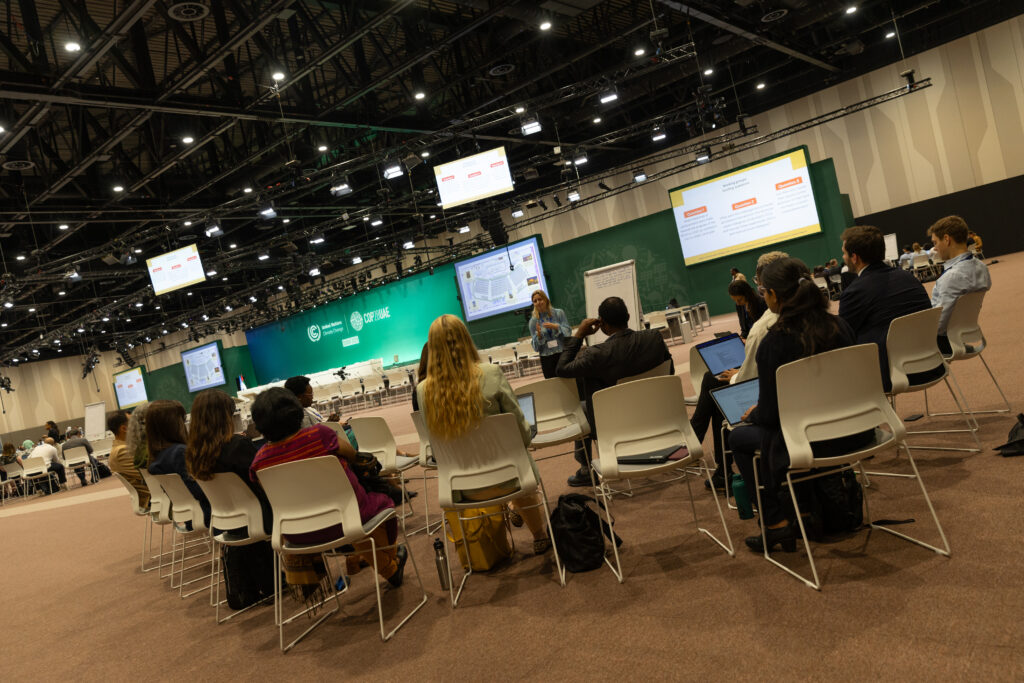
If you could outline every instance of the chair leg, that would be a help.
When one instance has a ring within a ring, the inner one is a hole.
[[[566,570],[561,561],[551,523],[547,494],[542,481],[538,478],[538,483],[542,499],[542,503],[545,516],[545,521],[552,546],[552,550],[555,557],[556,569],[558,573],[561,586],[565,588],[565,578]]]
[[[285,620],[283,613],[283,590],[281,574],[281,565],[280,554],[275,552],[275,570],[274,574],[275,588],[274,594],[275,616],[275,622],[279,630],[279,645],[282,653],[286,653],[300,641],[328,618],[340,610],[339,592],[334,587],[332,596],[328,596],[317,604],[303,609]],[[324,613],[289,644],[285,645],[284,640],[284,627],[296,619],[308,613],[325,605],[333,597],[337,605],[334,609]],[[334,585],[328,562],[323,558],[324,563],[327,573],[328,580]]]
[[[731,556],[735,556],[735,550],[731,539],[731,535],[725,522],[723,510],[716,491],[711,481],[710,470],[702,457],[701,462],[707,480],[711,486],[712,493],[728,544],[726,545],[708,530],[701,527],[697,521],[697,517],[694,500],[688,476],[686,480],[695,525],[697,526],[698,531],[705,534],[719,545]]]
[[[907,435],[955,433],[961,433],[970,432],[975,444],[975,448],[968,448],[944,446],[926,446],[914,445],[907,448],[922,450],[955,451],[976,453],[981,451],[981,445],[977,435],[978,427],[977,421],[954,377],[954,384],[957,384],[955,392],[949,381],[950,374],[946,375],[945,384],[958,410],[956,413],[947,413],[951,415],[962,415],[967,425],[967,429],[931,430],[920,430],[908,431]],[[927,390],[925,390],[925,397],[927,402]],[[960,398],[956,395],[960,392]]]
[[[612,493],[608,486],[603,480],[598,483],[594,481],[594,471],[591,467],[591,476],[596,500],[602,501],[610,538],[609,540],[602,532],[602,542],[606,545],[604,560],[616,577],[619,583],[625,583],[617,544],[615,543],[614,522],[610,509]],[[607,555],[607,544],[611,545],[615,562],[614,567]]]
[[[992,380],[1004,403],[1005,408],[986,410],[974,410],[971,415],[988,414],[998,414],[1010,412],[1011,408],[1009,403],[1002,389],[981,353],[976,356],[981,360],[984,367]],[[927,396],[926,394],[926,413],[929,417],[936,416],[945,416],[958,414],[953,412],[935,413],[927,413]],[[953,375],[952,368],[952,362],[948,363],[950,370],[950,375]],[[956,381],[954,376],[954,383]]]
[[[905,450],[913,472],[913,476],[917,481],[942,541],[943,547],[942,549],[885,526],[870,522],[871,529],[879,529],[914,543],[947,557],[951,554],[949,543],[945,535],[924,484],[921,478],[910,450],[905,444],[901,444]]]
[[[424,606],[428,600],[416,562],[414,554],[408,548],[408,541],[403,529],[402,539],[405,543],[422,594],[422,600],[389,632],[385,634],[385,629],[381,595],[381,579],[378,572],[376,549],[376,544],[373,537],[369,537],[373,556],[374,574],[381,639],[386,642],[403,626],[410,620],[412,616]]]
[[[464,573],[457,592],[454,592],[451,597],[453,610],[458,604],[464,587],[469,577],[473,572],[467,537],[464,526],[461,511],[456,510],[456,518],[459,526],[462,545],[466,556],[466,563],[467,567],[464,568]],[[451,574],[450,561],[449,559],[449,578],[450,594],[454,589]],[[454,552],[458,555],[458,543],[453,541]],[[454,536],[454,529],[452,535]]]

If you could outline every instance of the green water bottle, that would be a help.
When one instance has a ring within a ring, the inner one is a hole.
[[[753,511],[748,494],[745,481],[741,474],[732,474],[732,491],[738,511],[740,519],[749,519],[753,518]]]

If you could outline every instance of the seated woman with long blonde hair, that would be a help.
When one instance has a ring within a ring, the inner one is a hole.
[[[426,377],[417,385],[418,403],[430,433],[442,439],[450,439],[462,436],[477,426],[484,417],[509,412],[516,416],[524,445],[528,445],[531,439],[530,428],[520,408],[512,389],[499,366],[480,362],[478,351],[464,323],[457,317],[447,314],[439,317],[430,326],[427,345],[428,364]],[[538,494],[524,495],[512,502],[513,508],[520,514],[534,538],[533,549],[536,554],[546,552],[551,544],[546,534],[545,519],[537,506],[540,502]],[[480,492],[485,498],[491,496],[486,492]]]

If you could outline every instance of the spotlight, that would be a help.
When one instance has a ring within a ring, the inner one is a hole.
[[[421,158],[427,158],[430,156],[430,152],[427,150],[423,150],[420,154]]]
[[[69,41],[65,43],[64,47],[67,52],[74,53],[81,51],[81,45],[77,42],[73,41]]]
[[[223,235],[223,231],[219,225],[215,222],[214,222],[207,225],[205,229],[205,233],[208,238],[219,237]]]
[[[599,115],[598,117],[596,117],[591,121],[595,124],[601,123],[602,119]]]
[[[464,225],[464,226],[459,227],[457,232],[460,234],[465,234],[470,232],[470,226],[468,225]]]
[[[579,201],[580,197],[579,190],[574,189],[567,192],[567,197],[570,202],[574,202]]]
[[[383,218],[378,214],[370,216],[370,223],[371,227],[377,227],[383,224]]]
[[[521,114],[525,112],[525,107],[521,106],[516,106],[513,111],[517,114]]]
[[[850,6],[845,9],[845,14],[849,15],[855,13],[857,10],[857,6],[853,5]]]
[[[112,189],[115,193],[119,193],[124,191],[124,187],[121,185],[114,185]]]
[[[645,50],[643,47],[639,47],[634,50],[634,55],[638,57],[642,56],[645,54]]]
[[[26,258],[27,257],[23,254],[19,254],[16,256],[16,260],[20,261],[24,261]]]
[[[64,290],[59,290],[58,292],[58,296],[64,296],[66,295],[66,291]]]
[[[270,258],[269,254],[265,252],[258,254],[258,260],[262,261],[267,260]]]
[[[426,96],[424,92],[420,91],[418,91],[414,94],[414,98],[419,101],[425,99]]]
[[[187,227],[192,225],[192,221],[188,220],[187,220],[183,222],[183,225]]]
[[[318,267],[312,267],[308,272],[309,276],[311,277],[315,277],[320,276],[321,272]]]
[[[190,136],[186,136],[182,138],[182,142],[185,144],[190,144],[194,142],[194,138]]]
[[[634,182],[639,183],[643,182],[647,180],[647,176],[643,169],[637,169],[633,170],[633,178]]]
[[[524,210],[520,207],[514,207],[511,212],[511,216],[514,218],[521,218],[524,214]]]
[[[351,262],[353,265],[357,265],[362,263],[362,261],[361,257],[357,256],[356,256],[352,258]]]
[[[402,176],[404,173],[400,163],[396,161],[390,161],[385,163],[383,173],[385,179],[393,179]]]
[[[907,87],[909,88],[914,86],[915,82],[915,69],[908,69],[908,70],[901,72],[900,75],[902,77],[907,81]]]
[[[229,249],[233,249],[237,248],[237,244],[235,243],[230,243],[229,245]]]
[[[538,133],[542,130],[542,126],[536,117],[530,117],[522,120],[521,131],[524,136]]]
[[[582,150],[579,150],[574,157],[573,162],[576,166],[580,166],[586,164],[588,161],[588,157],[586,152]]]
[[[547,31],[551,29],[552,25],[553,24],[549,21],[544,20],[541,24],[540,22],[539,29],[542,31]]]
[[[713,68],[709,67],[703,71],[704,76],[709,76],[713,74]]]
[[[217,275],[217,271],[215,269],[211,269],[206,272],[207,277],[212,277]]]
[[[598,181],[598,185],[602,190],[607,191],[611,191],[611,189],[607,184],[602,181]]]
[[[58,227],[58,229],[64,231],[69,229],[69,225],[67,224],[60,224]]]
[[[344,196],[352,193],[352,189],[347,178],[343,177],[330,187],[330,192],[333,196],[338,197]]]
[[[666,134],[663,128],[659,126],[655,126],[652,130],[652,141],[657,142],[666,139]]]
[[[271,220],[277,217],[277,213],[273,206],[274,205],[269,205],[259,211],[260,216],[265,220]]]
[[[407,249],[411,249],[415,247],[414,242],[410,241],[406,241],[403,245],[403,248]]]
[[[326,152],[328,148],[327,145],[320,144],[317,148],[319,152]]]
[[[602,93],[599,98],[600,104],[607,104],[614,101],[618,99],[618,95],[617,90],[612,89]]]
[[[279,82],[285,79],[285,74],[281,71],[276,71],[272,74],[272,78],[275,82]]]
[[[282,221],[283,224],[287,224],[290,223],[290,219],[288,218],[284,218]]]
[[[543,211],[547,211],[548,207],[544,201],[538,198],[537,202]]]
[[[554,196],[553,194],[553,199],[556,205],[556,206],[561,207],[562,203],[560,199],[556,193]]]
[[[762,90],[765,88],[765,84],[764,82],[760,82],[756,84],[756,89],[761,90]]]
[[[710,148],[704,148],[696,153],[696,160],[698,164],[703,164],[709,162],[711,158],[711,152]]]
[[[251,193],[253,191],[251,187],[247,187],[243,188],[243,193],[247,194]]]
[[[885,33],[885,38],[888,39],[894,38],[897,34],[893,31],[892,31]]]
[[[318,234],[310,237],[309,242],[311,244],[320,244],[324,243],[325,239],[323,234]]]
[[[248,298],[250,302],[255,303],[258,301],[257,297],[253,295],[250,295]]]

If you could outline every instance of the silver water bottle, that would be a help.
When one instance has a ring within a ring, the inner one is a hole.
[[[435,563],[438,574],[441,587],[442,590],[449,590],[450,588],[445,545],[440,538],[435,538],[434,544],[435,558]]]

